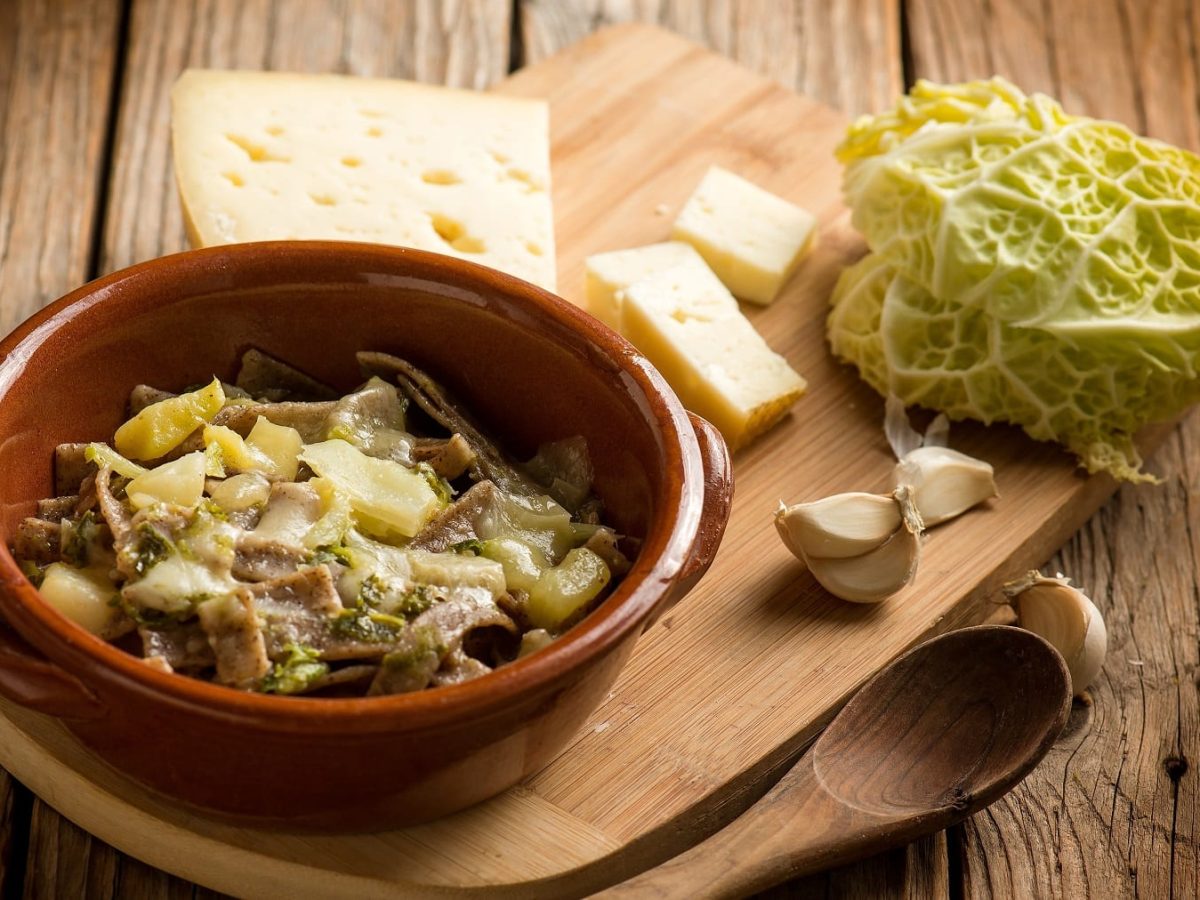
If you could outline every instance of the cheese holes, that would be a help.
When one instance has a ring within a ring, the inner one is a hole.
[[[279,136],[283,134],[285,130],[282,126],[276,125],[268,125],[265,130],[270,136]]]
[[[316,204],[324,206],[335,206],[337,202],[336,198],[328,194],[309,193],[310,199]]]
[[[345,156],[340,161],[342,165],[351,168],[356,168],[362,165],[362,161],[359,157],[353,156]]]
[[[505,174],[507,178],[523,185],[527,193],[535,193],[542,190],[542,186],[529,173],[524,170],[516,168],[508,168]]]
[[[460,183],[461,179],[456,173],[446,170],[427,170],[421,174],[421,180],[429,184],[442,185],[450,185]]]
[[[461,223],[447,216],[436,214],[430,214],[430,219],[434,230],[440,238],[452,248],[464,253],[482,253],[486,251],[486,245],[484,241],[469,234]]]
[[[383,136],[383,130],[376,126],[367,127],[365,134],[369,137],[376,138]]]
[[[241,135],[226,133],[225,138],[246,153],[250,161],[258,163],[267,162],[289,162],[291,158],[273,153],[263,146]]]
[[[240,187],[244,186],[245,182],[243,178],[238,173],[230,171],[222,173],[222,176],[235,187]]]
[[[532,241],[526,241],[525,244],[526,249],[531,255],[539,257],[543,255],[543,251],[540,245]]]

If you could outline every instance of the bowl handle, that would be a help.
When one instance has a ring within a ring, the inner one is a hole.
[[[717,552],[730,515],[734,490],[733,475],[728,448],[720,432],[707,420],[689,412],[689,417],[699,445],[704,473],[704,495],[701,517],[695,538],[675,584],[644,626],[648,629],[658,618],[691,590],[709,568]]]
[[[106,711],[94,693],[76,678],[54,665],[29,644],[6,623],[0,622],[0,696],[37,712],[66,719],[89,719],[102,717]]]

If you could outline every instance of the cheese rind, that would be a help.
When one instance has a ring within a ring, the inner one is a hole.
[[[783,357],[771,350],[752,325],[736,308],[696,300],[688,291],[678,289],[678,279],[669,271],[635,283],[623,292],[623,335],[654,363],[687,408],[709,420],[721,431],[732,451],[747,444],[780,420],[805,390],[805,380],[792,369]]]
[[[718,166],[712,166],[678,215],[671,234],[673,239],[691,244],[728,288],[740,299],[764,305],[772,302],[782,285],[797,267],[814,236],[816,220],[809,212]]]
[[[172,92],[175,169],[190,237],[199,246],[270,239],[332,239],[396,244],[448,254],[506,271],[553,291],[555,287],[555,253],[551,204],[547,105],[541,101],[390,80],[327,75],[189,70],[179,77]]]
[[[667,281],[675,282],[671,288],[679,296],[688,295],[697,303],[737,310],[737,301],[692,246],[681,242],[665,242],[590,256],[586,261],[587,280],[586,291],[588,311],[617,331],[622,331],[622,308],[625,292],[632,284],[651,278],[658,280],[665,286]]]

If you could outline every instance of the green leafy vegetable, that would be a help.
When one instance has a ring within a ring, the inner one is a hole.
[[[894,111],[857,121],[837,153],[846,166],[844,189],[854,220],[873,252],[843,274],[834,295],[828,333],[835,354],[855,364],[875,389],[959,418],[1014,422],[1036,439],[1063,442],[1090,471],[1106,471],[1128,480],[1147,480],[1132,438],[1143,424],[1173,417],[1200,395],[1200,157],[1136,135],[1121,125],[1068,115],[1049,97],[1027,95],[1001,79],[946,86],[920,82]]]
[[[387,600],[387,586],[385,581],[376,574],[371,574],[362,581],[356,601],[356,605],[360,608],[377,608]]]
[[[133,563],[133,569],[138,576],[143,576],[155,565],[178,550],[173,542],[154,527],[148,522],[143,522],[136,528],[136,540],[131,552]]]
[[[153,629],[177,625],[192,617],[195,611],[193,606],[188,600],[176,610],[162,610],[151,607],[141,606],[125,598],[119,593],[110,598],[109,605],[119,609],[130,619],[138,625]],[[197,594],[204,600],[209,597]]]
[[[471,538],[455,543],[448,548],[451,552],[459,554],[478,556],[482,554],[484,550],[484,546],[483,542],[475,538]]]
[[[32,560],[28,559],[21,559],[19,562],[19,567],[23,575],[36,587],[40,588],[45,577],[45,570]]]
[[[435,598],[433,594],[426,585],[416,585],[399,597],[393,604],[394,611],[409,620],[414,619],[433,605]]]
[[[383,643],[396,640],[407,624],[404,619],[363,608],[343,610],[334,618],[330,626],[330,632],[337,637],[370,643]]]
[[[293,694],[305,690],[315,681],[329,672],[329,666],[320,660],[318,651],[313,648],[289,642],[283,649],[289,654],[285,660],[275,662],[270,671],[260,682],[259,689],[264,693]]]
[[[450,503],[454,495],[454,490],[446,479],[438,475],[431,465],[425,461],[416,465],[416,471],[423,476],[442,504]]]
[[[317,547],[305,560],[306,564],[313,565],[319,565],[331,563],[338,563],[351,568],[354,564],[350,549],[342,544],[329,544]]]
[[[94,511],[89,509],[82,514],[76,521],[66,519],[61,522],[60,543],[62,559],[75,567],[86,567],[90,560],[92,543],[97,539],[99,527]]]

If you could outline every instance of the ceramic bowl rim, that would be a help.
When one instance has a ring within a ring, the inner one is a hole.
[[[245,692],[183,676],[155,671],[133,656],[83,630],[41,600],[32,584],[21,574],[7,546],[0,546],[0,606],[15,628],[56,663],[87,685],[97,673],[172,704],[281,731],[308,730],[322,721],[343,731],[422,730],[502,711],[505,704],[549,690],[560,675],[595,660],[647,620],[679,579],[699,532],[705,481],[700,448],[687,414],[662,376],[632,345],[580,309],[545,290],[504,273],[460,259],[424,251],[384,245],[328,241],[279,241],[239,244],[186,251],[136,264],[85,284],[37,312],[0,341],[0,404],[8,396],[45,340],[74,317],[100,303],[136,305],[147,279],[187,282],[195,273],[267,264],[268,259],[296,258],[310,264],[355,262],[413,270],[421,281],[446,284],[498,295],[579,334],[582,339],[619,365],[646,397],[647,425],[660,429],[667,470],[680,472],[678,480],[667,479],[666,500],[678,508],[658,511],[647,536],[668,522],[671,528],[660,552],[635,580],[636,568],[605,602],[548,648],[472,681],[427,691],[370,698],[324,698],[282,697]],[[211,290],[175,295],[170,305]]]

